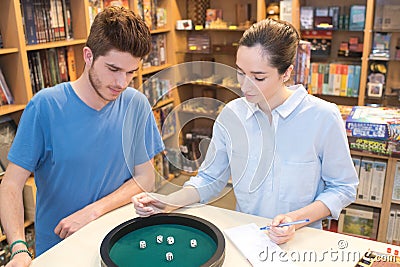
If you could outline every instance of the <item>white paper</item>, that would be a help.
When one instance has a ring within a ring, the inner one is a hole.
[[[291,262],[287,261],[283,261],[279,258],[279,254],[285,252],[278,245],[271,241],[269,237],[262,231],[258,229],[260,228],[254,223],[244,225],[223,230],[227,236],[234,244],[237,248],[250,263],[253,266],[297,266]]]

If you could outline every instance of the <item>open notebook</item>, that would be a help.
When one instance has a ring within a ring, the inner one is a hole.
[[[250,263],[253,266],[286,266],[284,267],[293,266],[297,266],[289,259],[280,257],[284,251],[276,244],[270,240],[268,236],[262,231],[258,229],[260,228],[254,223],[243,225],[223,230],[227,236],[234,244],[237,248]]]

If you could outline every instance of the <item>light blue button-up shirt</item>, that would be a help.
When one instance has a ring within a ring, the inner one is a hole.
[[[236,209],[241,212],[270,218],[302,208],[317,200],[322,201],[329,209],[333,218],[338,219],[341,209],[355,200],[358,178],[351,158],[343,122],[337,106],[308,94],[302,85],[289,87],[295,91],[284,103],[273,110],[268,116],[254,104],[250,103],[244,98],[235,99],[226,105],[214,124],[213,135],[206,157],[200,168],[197,176],[192,177],[184,186],[194,186],[200,194],[201,202],[205,203],[218,195],[231,177],[237,203]],[[309,225],[321,228],[321,221]]]

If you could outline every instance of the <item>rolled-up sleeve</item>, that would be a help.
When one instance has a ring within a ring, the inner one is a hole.
[[[317,196],[316,200],[320,200],[328,207],[331,212],[331,217],[337,220],[342,209],[355,201],[357,187],[359,182],[357,174],[351,158],[348,142],[344,127],[344,124],[339,112],[336,108],[330,115],[332,117],[326,119],[330,122],[329,126],[324,129],[324,133],[321,134],[321,145],[320,149],[322,157],[321,176],[325,184],[324,190]]]

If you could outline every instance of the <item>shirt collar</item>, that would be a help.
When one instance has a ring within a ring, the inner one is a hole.
[[[308,93],[307,92],[303,85],[299,84],[299,85],[290,86],[289,89],[295,92],[282,104],[273,110],[275,111],[283,118],[287,118],[297,107],[302,101]],[[247,112],[246,119],[246,120],[250,118],[254,113],[258,111],[262,112],[258,105],[257,104],[248,102],[244,97],[243,99],[248,106],[249,107]]]

